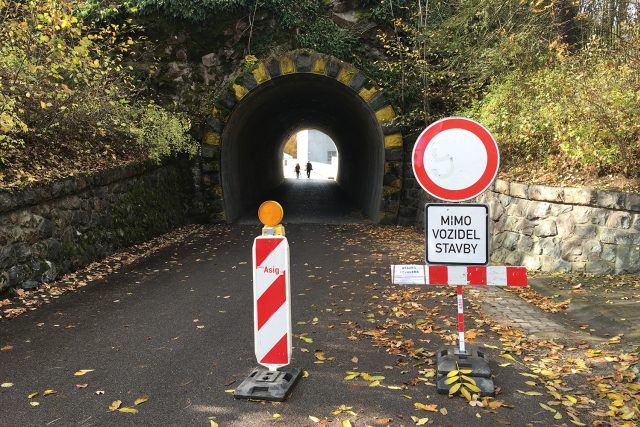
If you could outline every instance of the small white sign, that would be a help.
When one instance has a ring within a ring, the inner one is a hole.
[[[455,265],[459,264],[470,265],[486,265],[489,259],[488,236],[488,206],[483,204],[427,204],[425,207],[426,259],[427,264]]]
[[[426,284],[426,276],[425,265],[392,265],[391,268],[392,280],[392,284],[405,285],[422,285]]]

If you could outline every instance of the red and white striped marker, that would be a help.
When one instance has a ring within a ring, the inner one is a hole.
[[[526,268],[519,266],[448,266],[419,264],[417,265],[391,265],[391,272],[392,284],[405,285],[457,285],[480,286],[528,286]]]
[[[254,339],[255,353],[258,363],[272,370],[288,365],[291,359],[292,333],[290,305],[289,246],[285,236],[260,236],[255,238],[253,248],[253,279],[254,301]]]

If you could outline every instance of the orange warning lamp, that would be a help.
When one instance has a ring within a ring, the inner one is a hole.
[[[278,202],[271,200],[262,203],[258,210],[258,216],[260,220],[265,226],[270,227],[274,227],[278,226],[281,222],[283,217],[283,208]]]

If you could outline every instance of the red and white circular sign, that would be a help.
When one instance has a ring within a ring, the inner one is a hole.
[[[417,180],[424,190],[436,198],[448,201],[463,201],[476,197],[485,191],[491,184],[497,175],[499,164],[499,151],[496,141],[487,129],[479,123],[465,118],[453,117],[439,120],[427,127],[419,136],[414,146],[412,157],[413,172]]]

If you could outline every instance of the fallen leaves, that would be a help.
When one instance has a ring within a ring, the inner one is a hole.
[[[426,411],[433,412],[437,412],[438,410],[438,405],[436,404],[423,404],[415,401],[414,406],[418,409],[420,409]]]
[[[14,386],[14,383],[9,382],[5,382],[5,383],[0,384],[0,388],[9,388]]]
[[[74,375],[75,376],[82,376],[86,375],[86,374],[94,371],[94,369],[82,369],[80,370],[75,372]]]

